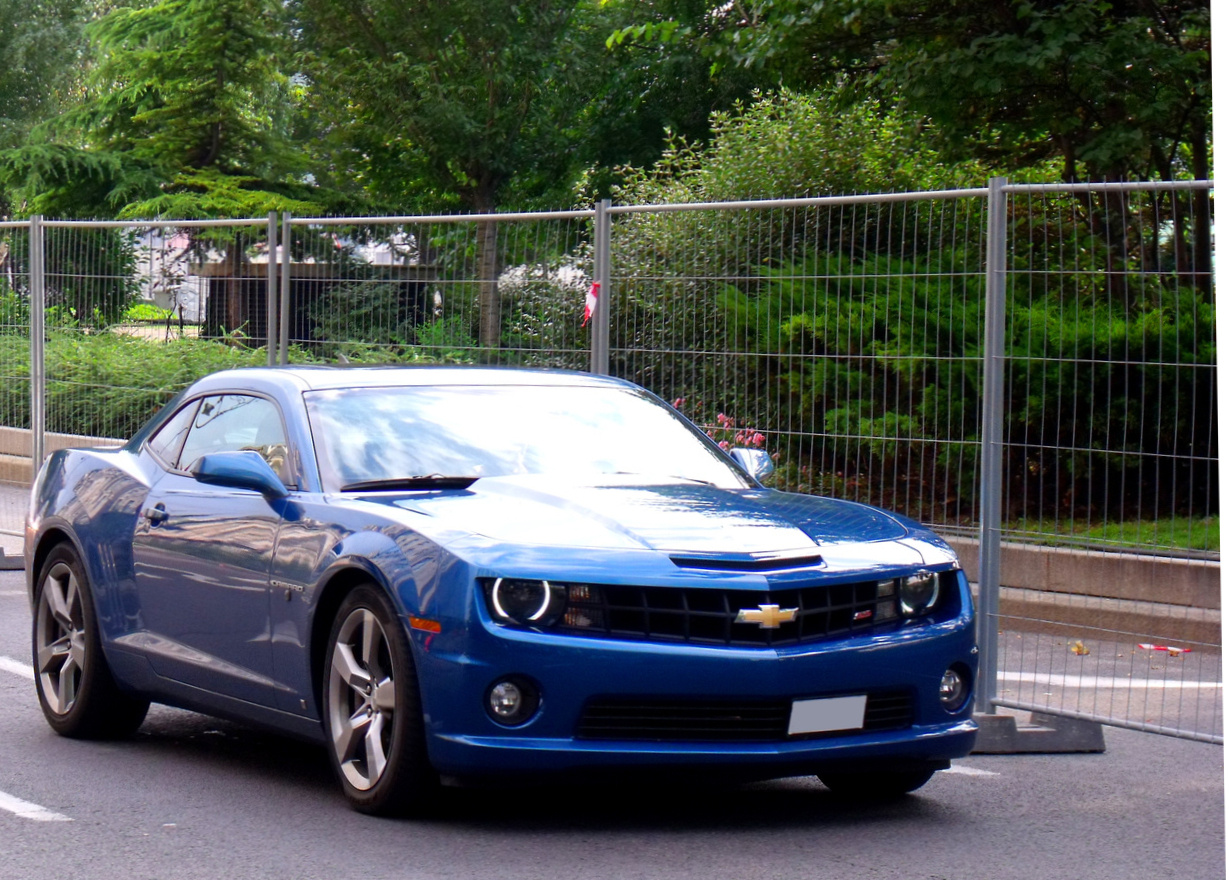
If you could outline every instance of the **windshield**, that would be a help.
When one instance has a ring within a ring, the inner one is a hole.
[[[305,395],[322,478],[329,492],[354,484],[437,475],[478,478],[525,474],[551,474],[585,478],[607,474],[628,474],[666,481],[699,481],[731,489],[749,485],[727,456],[706,443],[675,411],[645,393],[631,389],[585,386],[411,386],[317,391]]]

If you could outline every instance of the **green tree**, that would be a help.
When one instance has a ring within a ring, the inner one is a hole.
[[[542,0],[514,4],[492,0],[459,0],[449,3],[383,0],[362,4],[338,0],[296,0],[291,5],[297,18],[316,111],[332,125],[341,160],[331,164],[332,174],[362,188],[376,204],[432,210],[457,206],[484,214],[512,202],[523,204],[547,192],[558,194],[576,170],[581,121],[602,57],[605,15],[597,2]],[[496,222],[478,223],[479,337],[482,345],[497,346],[500,335],[497,281],[499,267]]]
[[[35,131],[30,143],[0,153],[0,176],[22,196],[24,212],[62,217],[93,217],[201,219],[258,217],[271,210],[318,211],[321,205],[303,179],[304,167],[289,138],[294,88],[281,63],[288,55],[281,4],[275,0],[145,0],[118,4],[85,27],[88,49],[83,92],[75,103]],[[73,308],[74,319],[81,324],[115,321],[133,290],[124,267],[133,244],[110,230],[82,232],[81,240],[93,255],[62,255],[112,267],[102,276],[115,280],[107,290],[86,298],[65,293],[66,302],[92,303]],[[246,236],[239,232],[219,229],[193,233],[196,248],[208,243],[222,251],[227,264],[224,326],[235,330],[246,321],[240,264],[248,260]],[[48,256],[49,266],[62,259],[52,246]]]
[[[681,138],[693,144],[706,143],[711,137],[710,118],[714,111],[730,111],[738,102],[750,100],[756,89],[771,89],[778,83],[775,74],[743,66],[727,66],[715,74],[700,40],[674,39],[676,29],[682,25],[690,33],[707,34],[713,26],[712,4],[704,0],[608,0],[601,7],[609,12],[608,26],[616,28],[607,35],[602,76],[586,110],[582,129],[587,141],[579,147],[593,168],[591,185],[596,194],[604,195],[617,179],[619,166],[649,167],[658,160],[671,138]]]
[[[875,0],[756,0],[722,7],[722,32],[706,44],[709,53],[722,63],[773,69],[788,83],[838,82],[847,96],[871,93],[901,105],[934,124],[948,158],[980,158],[1003,171],[1018,171],[1048,160],[1058,162],[1066,180],[1209,178],[1211,106],[1210,7],[1208,0]],[[1211,212],[1206,194],[1199,193],[1189,219],[1176,207],[1173,219],[1178,239],[1192,238],[1190,265],[1201,279],[1211,279]],[[1121,205],[1107,196],[1099,211],[1104,234],[1121,237]]]
[[[1205,0],[1010,0],[989,3],[978,0],[827,0],[759,0],[725,7],[721,37],[710,44],[710,53],[726,63],[774,68],[786,81],[813,83],[837,79],[848,86],[873,88],[934,121],[952,149],[1007,165],[1023,166],[1051,156],[1062,160],[1067,178],[1119,179],[1170,176],[1178,166],[1197,177],[1207,169],[1207,134],[1211,108],[1209,3]]]
[[[25,195],[27,212],[69,216],[94,216],[203,218],[257,216],[273,209],[314,207],[316,203],[299,198],[309,192],[300,180],[304,170],[288,138],[292,86],[279,61],[287,55],[280,4],[272,0],[150,0],[119,5],[88,25],[89,55],[84,91],[75,103],[39,129],[30,144],[0,153],[0,174]]]
[[[84,0],[0,0],[0,147],[0,151],[21,145],[35,125],[55,113],[70,94],[79,74],[79,53],[81,46],[81,31],[86,13]],[[13,209],[11,194],[0,179],[0,216],[7,216]]]

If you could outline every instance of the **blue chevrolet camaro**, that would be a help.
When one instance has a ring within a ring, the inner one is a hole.
[[[214,373],[184,391],[121,449],[58,450],[47,459],[34,484],[26,537],[38,697],[50,726],[65,736],[102,738],[132,734],[154,700],[324,743],[345,795],[357,809],[375,813],[430,812],[441,778],[692,769],[739,780],[814,774],[839,794],[888,795],[914,790],[974,745],[970,700],[977,664],[970,588],[950,547],[910,519],[859,504],[765,489],[759,481],[772,465],[759,449],[725,452],[667,404],[631,383],[580,373],[482,368],[269,368]]]

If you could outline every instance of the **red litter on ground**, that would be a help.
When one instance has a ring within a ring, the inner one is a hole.
[[[1188,653],[1192,652],[1190,648],[1183,648],[1160,645],[1149,643],[1141,643],[1137,646],[1144,650],[1164,651],[1171,654]]]

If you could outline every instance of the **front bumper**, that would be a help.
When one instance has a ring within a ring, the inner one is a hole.
[[[957,714],[947,712],[938,701],[938,682],[949,665],[960,664],[975,676],[977,663],[970,616],[960,613],[955,620],[785,649],[746,649],[560,636],[476,622],[468,638],[457,640],[464,651],[449,651],[450,642],[414,633],[427,726],[429,755],[435,768],[445,775],[460,776],[637,769],[670,770],[717,768],[731,777],[768,778],[814,773],[826,767],[943,765],[948,760],[969,754],[977,734],[969,699]],[[896,730],[861,730],[751,742],[579,738],[575,732],[588,700],[625,697],[662,700],[795,700],[886,691],[905,692],[912,697],[914,723]],[[483,708],[489,686],[507,676],[527,677],[541,689],[541,707],[529,721],[512,729],[496,723]]]

